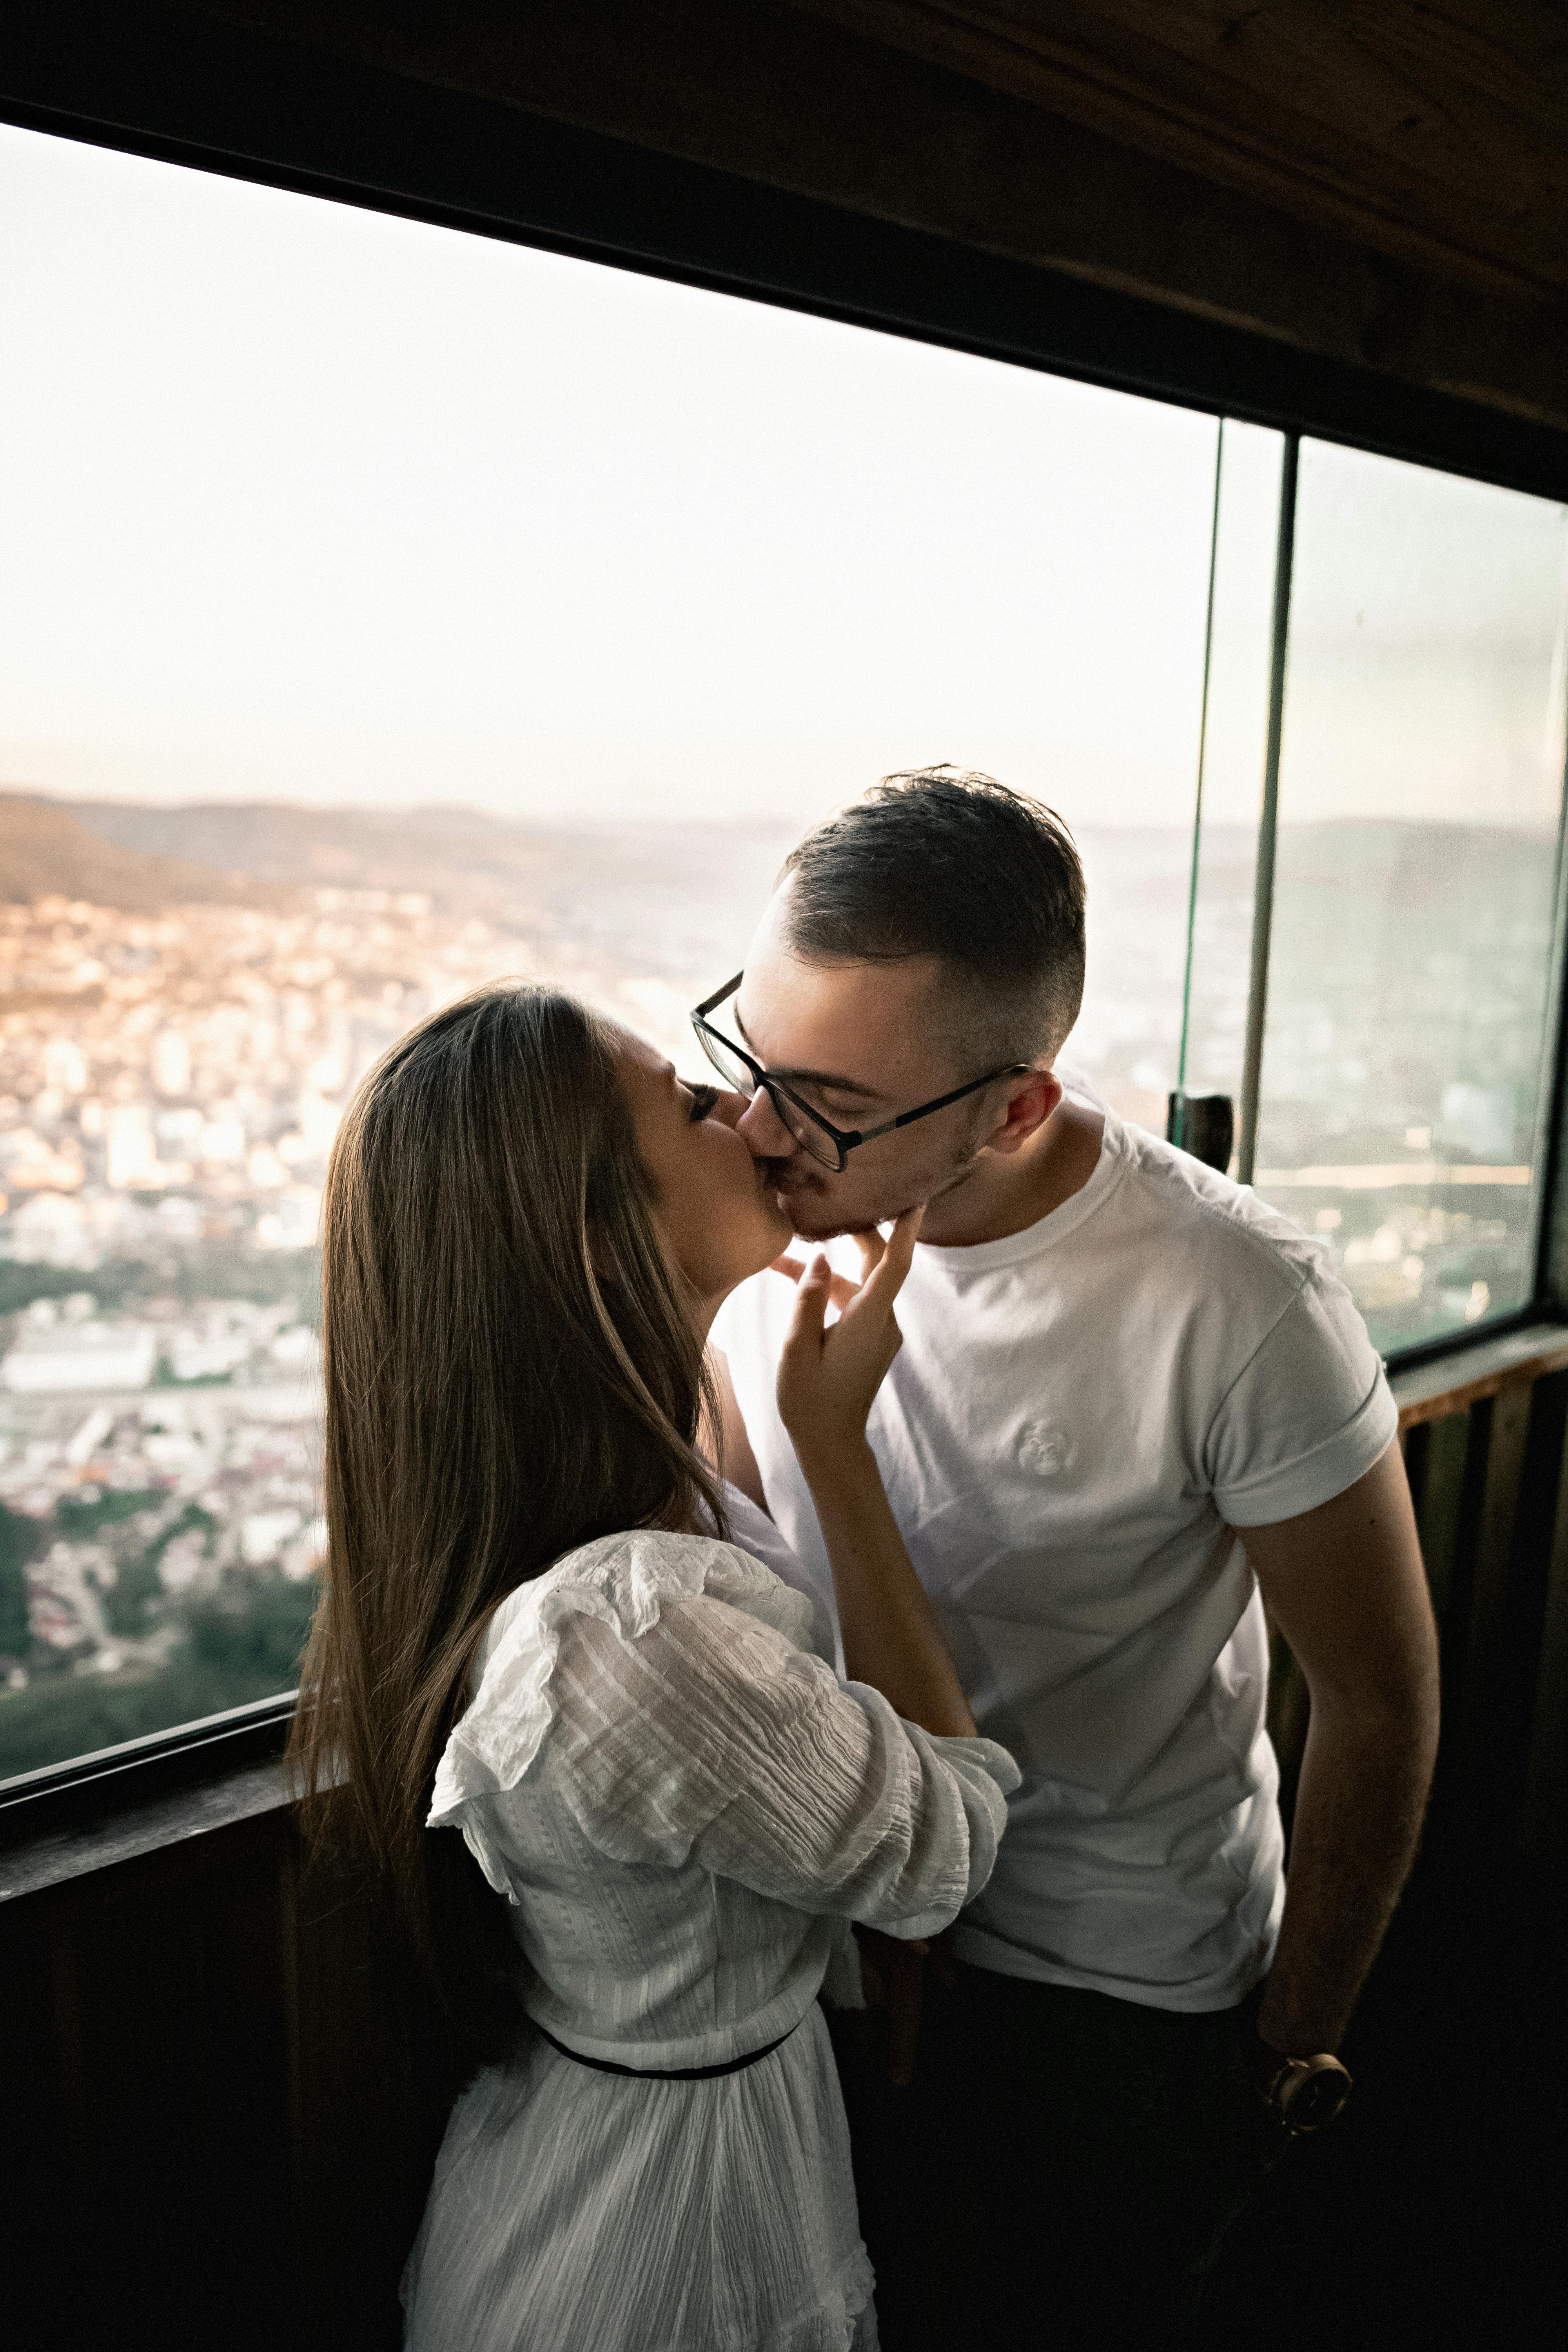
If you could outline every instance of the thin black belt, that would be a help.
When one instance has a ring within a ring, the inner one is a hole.
[[[657,2069],[636,2068],[589,2056],[561,2042],[540,2024],[537,2029],[554,2050],[577,2064],[611,2074],[647,2080],[703,2080],[731,2074],[755,2065],[783,2045],[798,2028],[799,2021],[782,2036],[752,2052],[721,2063],[693,2068]]]

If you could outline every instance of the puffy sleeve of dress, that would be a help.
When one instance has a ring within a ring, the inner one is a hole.
[[[521,1747],[536,1754],[594,1847],[617,1862],[700,1867],[805,1911],[859,1921],[907,1938],[940,1931],[988,1881],[1018,1770],[1006,1751],[987,1739],[937,1738],[902,1721],[877,1690],[840,1680],[810,1649],[809,1604],[745,1552],[713,1539],[645,1532],[587,1548],[599,1560],[579,1583],[558,1582],[498,1645],[453,1744],[491,1753],[483,1773],[504,1840],[507,1786],[516,1786]],[[531,1730],[506,1759],[509,1682],[504,1654],[510,1639],[523,1672]],[[456,1811],[438,1777],[432,1826]]]

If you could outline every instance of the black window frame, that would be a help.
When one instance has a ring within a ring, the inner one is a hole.
[[[672,280],[1378,454],[1568,503],[1568,435],[1521,415],[1420,387],[1179,309],[908,228],[486,99],[295,44],[258,28],[140,0],[53,0],[47,7],[21,2],[0,55],[0,122]],[[280,1756],[295,1703],[291,1692],[0,1783],[0,1850]],[[1534,1324],[1568,1321],[1568,1200],[1563,1200],[1565,861],[1560,847],[1550,1088],[1534,1292],[1517,1311],[1390,1356],[1397,1370],[1429,1364]]]

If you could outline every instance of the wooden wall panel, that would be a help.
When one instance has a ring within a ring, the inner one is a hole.
[[[297,2317],[288,2146],[281,2094],[287,2069],[274,1862],[277,1826],[250,1823],[10,1905],[0,1917],[0,2081],[4,2082],[8,2223],[54,2255],[25,2274],[30,2308],[17,2345],[78,2347],[122,2340],[132,2313],[134,2336],[166,2345],[275,2342]]]
[[[1408,1431],[1406,1458],[1425,1562],[1440,1633],[1445,1624],[1465,1506],[1467,1476],[1470,1456],[1471,1421],[1468,1412],[1460,1412]]]
[[[1476,1421],[1486,1423],[1486,1469],[1463,1615],[1451,1609],[1447,1651],[1451,1669],[1445,1681],[1449,1717],[1446,1734],[1452,1763],[1461,1775],[1475,1760],[1478,1743],[1484,1738],[1489,1695],[1498,1678],[1498,1655],[1513,1570],[1521,1475],[1531,1421],[1533,1388],[1519,1388],[1474,1409]]]
[[[396,2289],[459,2070],[449,2041],[408,1979],[371,1906],[346,1885],[304,1881],[290,1813],[285,1809],[18,1901],[0,1911],[0,2070],[8,2339],[22,2352],[145,2341],[166,2352],[249,2352],[285,2344],[305,2352],[395,2352],[402,2338]]]
[[[1408,1410],[1402,1442],[1442,1651],[1443,1732],[1428,1839],[1470,1853],[1489,1847],[1543,1858],[1568,1851],[1568,1478],[1564,1477],[1568,1378],[1556,1349],[1453,1391],[1456,1410],[1423,1402]],[[1268,1722],[1280,1762],[1282,1810],[1290,1820],[1310,1712],[1306,1685],[1286,1644],[1275,1637]]]
[[[1537,1710],[1563,1712],[1563,1685],[1553,1692],[1542,1686],[1547,1604],[1563,1498],[1565,1431],[1568,1427],[1568,1373],[1559,1372],[1537,1381],[1528,1391],[1528,1432],[1519,1475],[1510,1553],[1494,1592],[1472,1618],[1467,1661],[1467,1723],[1456,1775],[1473,1836],[1483,1839],[1501,1826],[1521,1853],[1531,1843],[1524,1818]]]
[[[1568,1477],[1559,1474],[1557,1503],[1541,1601],[1541,1633],[1537,1669],[1530,1703],[1529,1748],[1520,1835],[1521,1851],[1532,1861],[1560,1863],[1568,1858]]]

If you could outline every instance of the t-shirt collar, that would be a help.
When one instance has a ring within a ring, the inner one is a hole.
[[[1025,1260],[1058,1244],[1096,1213],[1119,1181],[1125,1166],[1128,1147],[1125,1129],[1110,1108],[1098,1100],[1088,1106],[1102,1112],[1104,1124],[1099,1160],[1083,1187],[1031,1225],[1000,1239],[964,1245],[917,1244],[914,1265],[954,1279],[983,1273]]]

